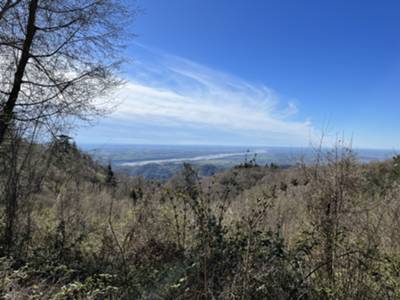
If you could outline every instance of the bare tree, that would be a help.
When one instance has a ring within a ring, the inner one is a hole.
[[[0,1],[0,21],[2,20],[4,15],[10,10],[20,3],[22,1],[20,0],[14,0],[16,1],[10,0],[5,0]]]
[[[355,155],[351,148],[351,143],[348,147],[343,140],[338,140],[332,150],[322,149],[322,138],[321,143],[316,155],[316,161],[311,167],[304,167],[304,175],[308,182],[306,196],[308,199],[307,208],[311,218],[315,236],[321,245],[321,262],[316,268],[316,270],[325,270],[324,274],[330,287],[334,287],[336,278],[336,268],[339,264],[338,260],[354,252],[352,251],[348,252],[343,245],[339,248],[339,241],[343,244],[345,243],[346,227],[346,220],[350,218],[354,211],[356,195],[359,187],[359,178]]]
[[[43,181],[50,166],[55,148],[52,144],[46,145],[40,144],[41,131],[40,125],[37,123],[24,126],[29,124],[21,124],[17,127],[12,125],[7,132],[8,137],[0,147],[0,206],[4,206],[4,214],[0,218],[4,218],[4,231],[0,233],[0,239],[2,242],[0,249],[0,253],[10,255],[11,251],[16,250],[17,239],[21,251],[23,247],[22,239],[29,237],[22,233],[20,228],[24,222],[20,220],[21,212],[21,208],[29,206],[31,198],[33,195],[41,191]],[[53,130],[58,130],[54,127]]]
[[[95,100],[122,82],[114,75],[121,61],[118,50],[122,47],[122,38],[126,37],[125,25],[130,16],[128,8],[123,5],[123,1],[113,0],[92,0],[88,1],[70,0],[9,0],[0,2],[0,143],[3,142],[6,130],[12,122],[39,122],[46,124],[79,118],[85,120],[104,111]]]

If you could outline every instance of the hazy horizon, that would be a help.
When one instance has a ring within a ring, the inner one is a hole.
[[[314,146],[310,145],[306,146],[289,146],[281,145],[283,146],[257,145],[253,145],[215,144],[164,144],[150,143],[146,144],[124,143],[102,143],[104,142],[92,143],[79,142],[76,144],[84,149],[88,147],[116,147],[114,146],[123,147],[140,147],[144,146],[155,147],[202,147],[209,148],[213,147],[232,148],[273,148],[280,149],[278,148],[295,149],[318,149],[318,145]],[[393,147],[394,148],[379,148],[357,147],[349,147],[349,149],[356,150],[367,150],[388,151],[392,151],[397,154],[397,149]],[[323,145],[322,149],[332,149],[336,146],[332,145],[324,146]]]

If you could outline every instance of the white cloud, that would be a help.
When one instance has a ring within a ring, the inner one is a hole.
[[[293,120],[298,111],[297,105],[293,101],[283,102],[275,92],[266,86],[252,83],[222,72],[217,71],[184,59],[162,54],[158,55],[149,60],[136,62],[133,66],[126,85],[112,96],[121,104],[111,116],[111,119],[128,123],[143,124],[149,124],[160,127],[169,126],[204,128],[227,132],[233,132],[238,136],[245,136],[247,141],[252,137],[257,138],[263,137],[267,139],[271,137],[278,138],[286,144],[301,143],[305,145],[316,132],[308,120],[300,121]]]

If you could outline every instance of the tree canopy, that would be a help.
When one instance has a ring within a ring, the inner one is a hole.
[[[39,122],[49,128],[73,117],[85,120],[104,111],[95,100],[121,83],[116,74],[121,61],[120,51],[127,33],[124,28],[132,13],[120,0],[93,0],[89,1],[67,0],[2,0],[0,6],[0,144],[3,142],[6,130],[14,122]]]

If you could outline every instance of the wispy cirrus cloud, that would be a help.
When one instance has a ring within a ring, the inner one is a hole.
[[[232,75],[212,69],[185,59],[145,49],[146,53],[145,57],[136,61],[128,72],[126,85],[115,93],[112,97],[120,103],[116,110],[108,119],[107,132],[115,141],[150,143],[167,143],[234,144],[258,144],[293,145],[306,144],[314,134],[315,130],[309,120],[299,121],[294,120],[298,110],[295,102],[282,100],[274,91],[266,86],[249,82]]]

